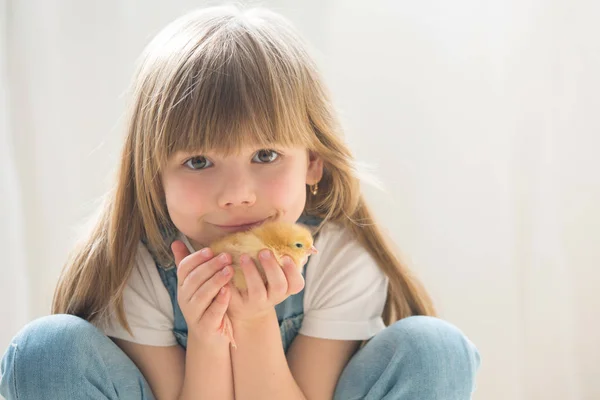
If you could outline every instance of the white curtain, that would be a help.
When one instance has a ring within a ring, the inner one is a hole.
[[[26,323],[31,316],[30,304],[29,279],[27,260],[27,250],[25,246],[25,219],[20,177],[16,161],[14,126],[10,118],[10,94],[7,57],[10,50],[7,38],[8,8],[5,0],[0,0],[0,162],[0,252],[2,259],[0,270],[0,346],[2,354],[9,342],[14,330]]]
[[[349,141],[359,159],[375,165],[387,191],[364,188],[408,262],[430,289],[442,317],[458,325],[478,346],[484,358],[475,399],[496,400],[564,399],[589,400],[600,398],[599,301],[595,291],[600,281],[600,157],[600,120],[596,117],[600,104],[599,3],[585,0],[440,1],[423,2],[338,0],[293,2],[272,0],[263,3],[288,16],[313,45],[315,54],[340,110]],[[4,349],[12,336],[25,322],[48,313],[56,279],[81,222],[107,187],[118,157],[126,90],[136,57],[153,34],[174,17],[206,2],[110,0],[101,2],[0,0],[2,15],[0,49],[0,226],[3,261],[0,265],[0,347]]]

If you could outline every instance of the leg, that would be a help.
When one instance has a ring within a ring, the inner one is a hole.
[[[354,355],[342,373],[337,385],[334,400],[347,400],[364,399],[368,400],[383,399],[389,400],[393,399],[462,400],[470,399],[475,385],[475,375],[480,363],[479,353],[472,343],[454,326],[437,318],[418,316],[403,319],[391,325],[374,337]]]
[[[3,357],[0,368],[0,394],[8,400],[49,399],[153,399],[153,395],[145,379],[132,361],[106,336],[91,324],[83,319],[70,315],[52,315],[35,320],[24,327],[15,337]]]

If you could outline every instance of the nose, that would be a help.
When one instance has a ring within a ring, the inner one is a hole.
[[[250,176],[240,173],[230,175],[230,178],[224,180],[218,199],[219,206],[223,208],[232,208],[241,206],[244,207],[249,207],[255,204],[256,200],[256,195],[253,182]]]

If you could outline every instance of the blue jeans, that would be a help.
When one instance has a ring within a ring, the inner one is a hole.
[[[28,324],[15,336],[3,357],[0,369],[0,394],[8,400],[73,399],[154,399],[149,386],[135,365],[110,339],[88,322],[77,317],[68,315],[53,315],[38,319]],[[379,333],[354,355],[344,370],[338,382],[334,398],[342,400],[364,399],[437,400],[457,400],[470,399],[479,363],[479,355],[475,347],[457,328],[437,318],[419,316],[402,319]]]

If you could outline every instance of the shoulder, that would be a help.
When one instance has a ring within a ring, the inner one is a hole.
[[[158,271],[158,267],[150,252],[144,243],[139,242],[136,251],[134,262],[131,273],[128,279],[128,286],[140,287],[140,285],[144,286],[151,291],[156,291],[156,289],[165,289]]]
[[[350,229],[338,223],[327,223],[321,229],[315,241],[318,252],[312,256],[306,270],[304,305],[305,315],[300,333],[309,336],[331,339],[346,340],[361,340],[370,338],[384,327],[381,316],[387,296],[388,279],[368,250],[358,240]]]
[[[146,297],[151,300],[159,308],[166,312],[172,311],[171,298],[159,271],[159,267],[146,246],[141,241],[137,248],[135,260],[132,272],[129,278],[128,286],[147,295]]]
[[[315,264],[321,264],[323,263],[339,265],[367,261],[378,269],[376,262],[370,255],[368,250],[359,242],[352,230],[340,223],[336,222],[329,222],[324,224],[318,233],[315,242],[315,246],[319,252],[315,258]]]
[[[330,237],[338,237],[342,236],[346,238],[346,239],[350,238],[354,238],[352,231],[346,226],[339,222],[326,222],[322,227],[319,232],[319,236]]]
[[[365,282],[387,284],[387,278],[367,249],[358,240],[351,229],[339,223],[326,223],[321,229],[317,236],[315,243],[318,253],[312,256],[307,268],[306,285],[311,295],[314,289],[331,285],[340,285],[347,288],[351,287],[360,288]]]
[[[130,335],[117,321],[115,311],[111,309],[111,314],[107,321],[103,321],[99,327],[106,335],[136,343],[161,346],[174,344],[174,339],[170,331],[173,327],[174,317],[172,303],[168,292],[160,276],[156,263],[145,245],[141,241],[137,247],[131,272],[127,280],[122,296],[125,315],[134,335]]]

